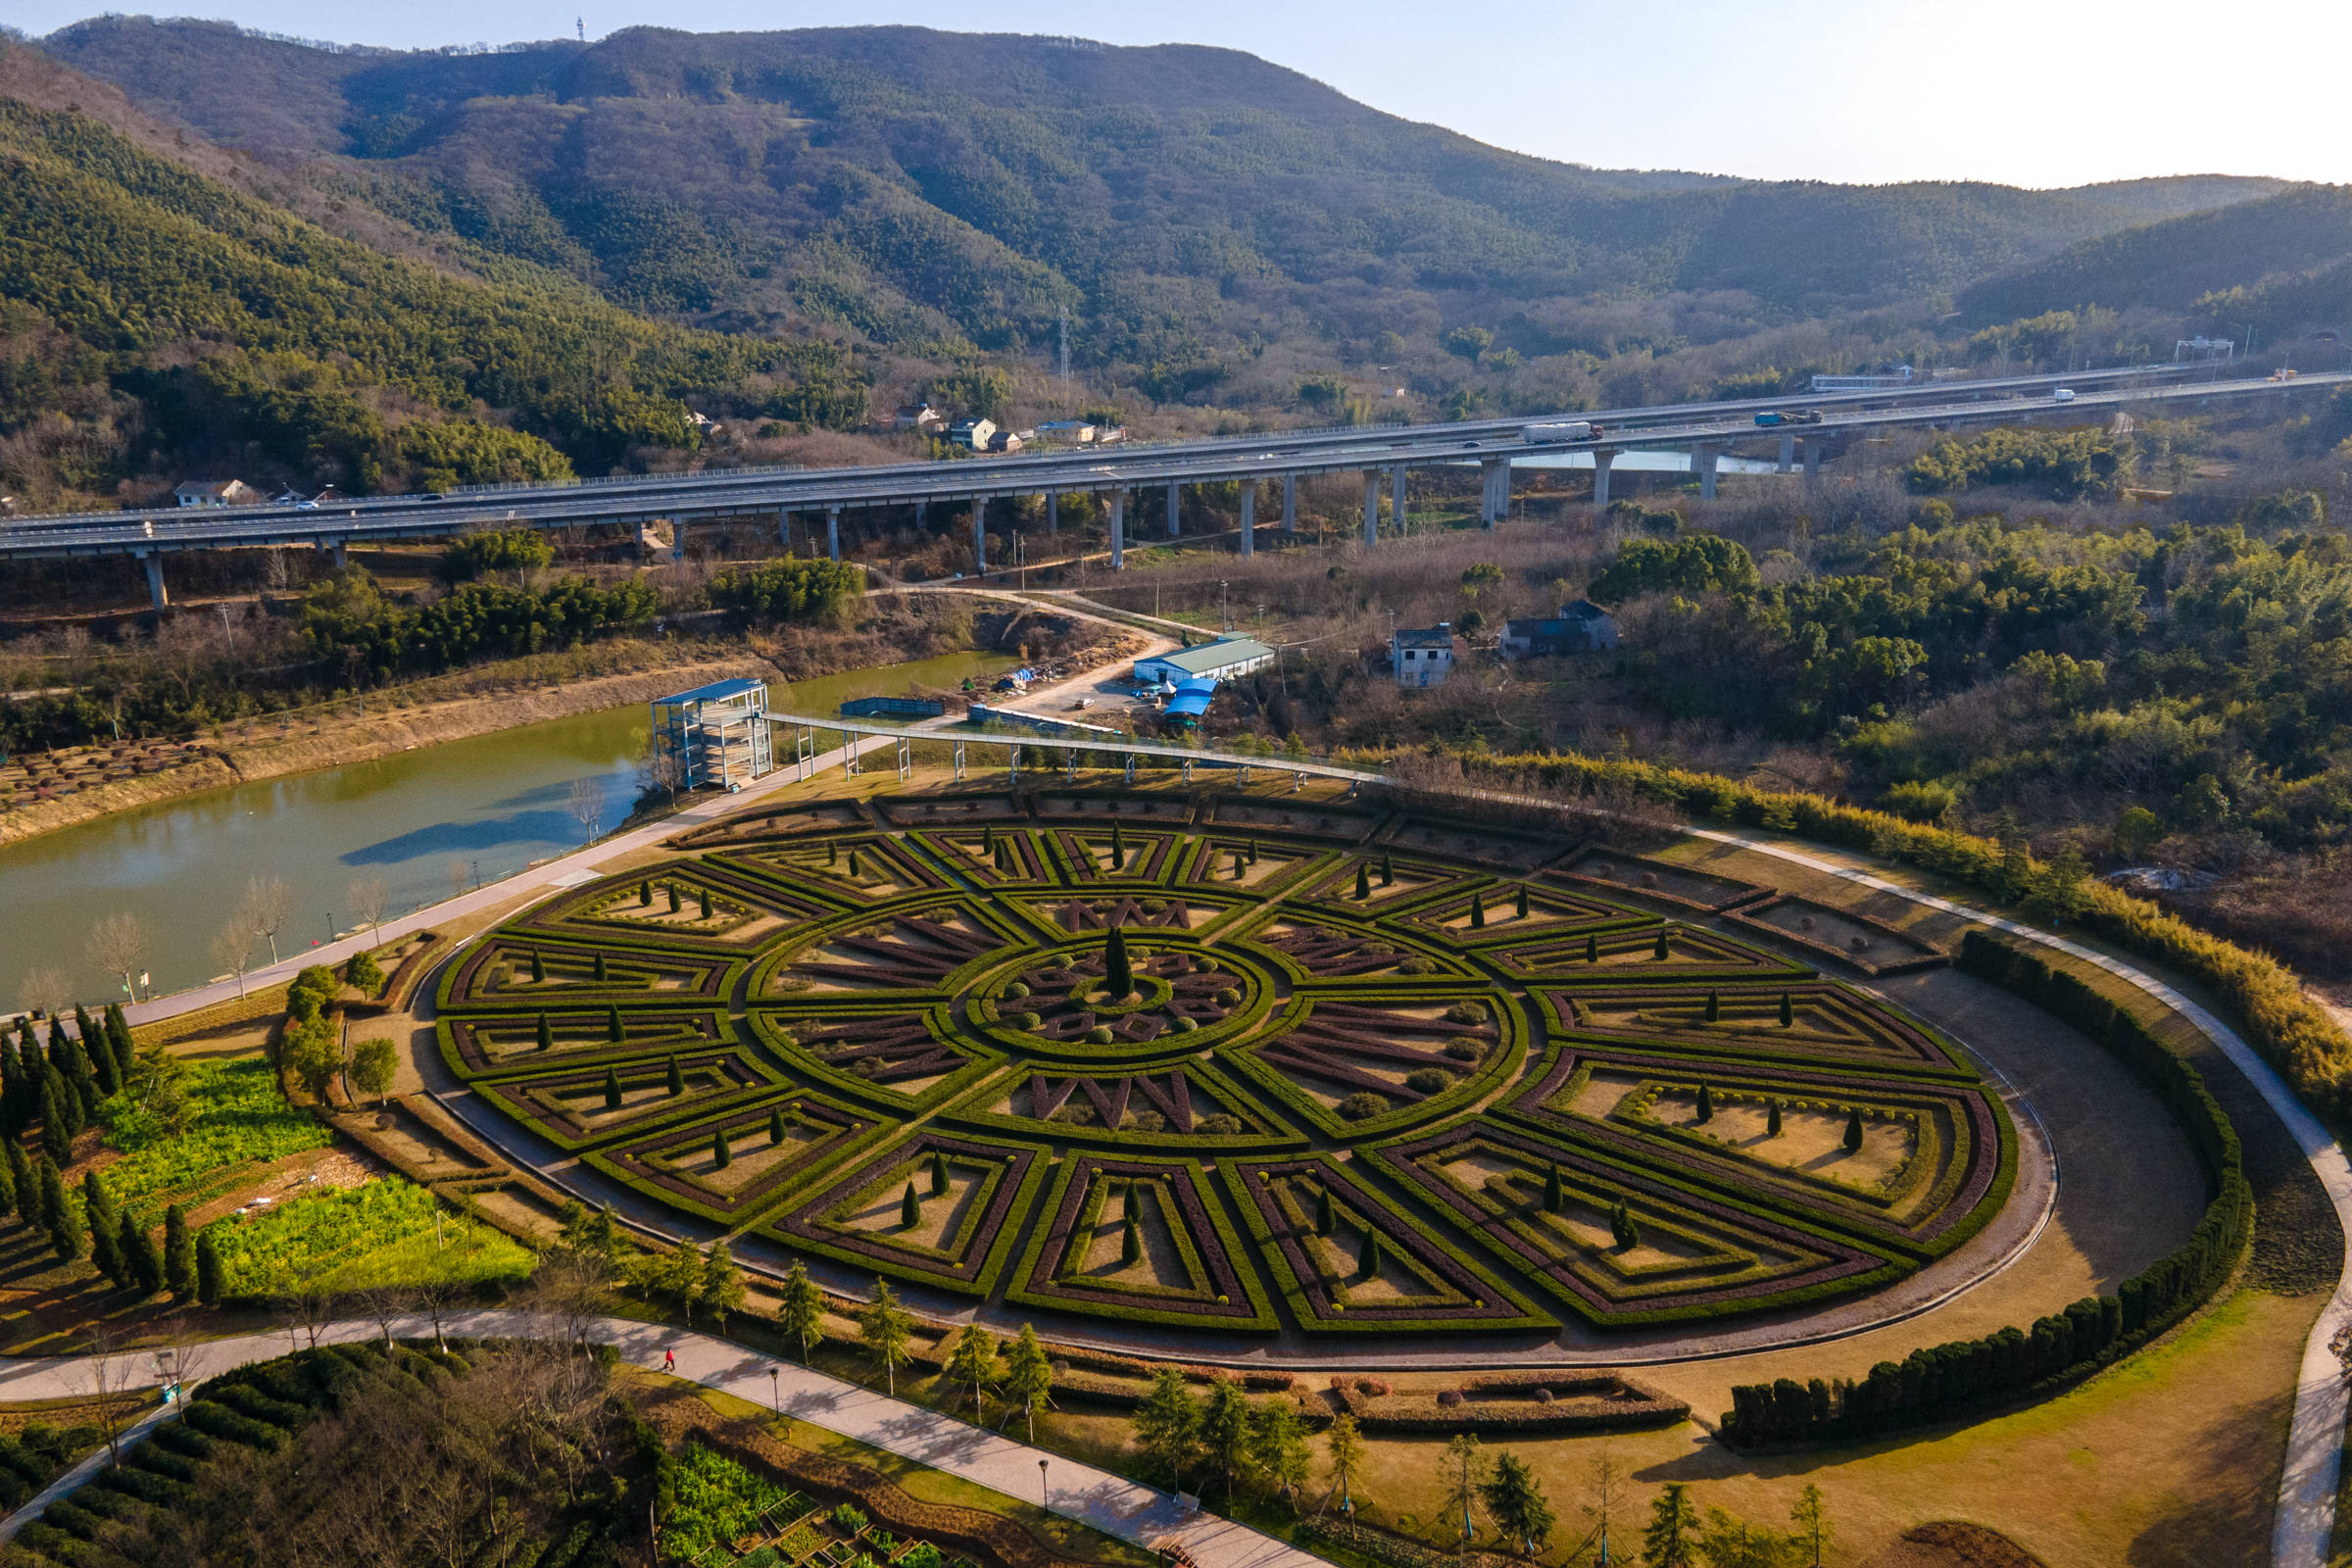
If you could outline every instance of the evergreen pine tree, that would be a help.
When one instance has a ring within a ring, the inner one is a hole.
[[[934,1151],[929,1165],[929,1190],[932,1197],[941,1197],[948,1193],[950,1185],[949,1174],[943,1152]]]
[[[1793,1014],[1791,998],[1789,992],[1784,991],[1781,995],[1779,1020],[1780,1026],[1784,1028],[1793,1027]]]
[[[1640,1229],[1626,1202],[1620,1200],[1612,1208],[1610,1221],[1613,1239],[1619,1250],[1629,1250],[1639,1246],[1641,1242]]]
[[[41,1137],[43,1151],[50,1164],[61,1166],[71,1162],[74,1130],[68,1119],[69,1113],[64,1103],[72,1095],[53,1068],[46,1068],[43,1073],[40,1103]]]
[[[1383,1265],[1383,1253],[1381,1238],[1376,1231],[1367,1230],[1359,1252],[1357,1278],[1370,1278],[1378,1274]]]
[[[1599,958],[1599,953],[1596,935],[1588,935],[1586,946],[1586,962],[1591,963],[1597,963]]]
[[[1317,1191],[1314,1219],[1316,1235],[1326,1237],[1333,1235],[1336,1229],[1336,1217],[1332,1197],[1328,1188],[1319,1187]]]
[[[863,874],[860,851],[854,849],[850,853],[848,869],[849,875],[853,880],[861,879]]]
[[[1713,1104],[1710,1086],[1703,1082],[1698,1086],[1695,1121],[1701,1124],[1711,1121],[1713,1114]]]
[[[1485,927],[1486,919],[1483,893],[1474,893],[1470,913],[1470,926],[1475,929]]]
[[[782,1108],[772,1110],[767,1129],[770,1148],[782,1147],[787,1139],[786,1123]]]
[[[536,1049],[541,1052],[552,1051],[554,1044],[550,1015],[543,1011],[536,1014]]]
[[[650,907],[653,902],[650,879],[643,879],[640,884],[639,895],[639,901],[641,907]]]
[[[6,1139],[6,1161],[14,1200],[12,1207],[19,1219],[25,1223],[35,1223],[39,1210],[39,1190],[31,1163],[21,1142],[12,1136]]]
[[[1716,1022],[1720,1020],[1721,1012],[1720,995],[1718,991],[1711,988],[1707,995],[1704,1017],[1707,1022]]]
[[[699,890],[699,910],[700,918],[707,921],[712,918],[713,910],[711,895],[707,887]]]
[[[1125,1217],[1122,1227],[1121,1257],[1123,1265],[1131,1265],[1139,1261],[1142,1255],[1142,1246],[1138,1216],[1131,1207]]]
[[[1380,882],[1383,887],[1394,886],[1395,876],[1393,860],[1390,852],[1384,850],[1380,861]]]
[[[993,825],[984,826],[983,851],[991,856],[997,865],[1002,869],[1003,863],[1000,844],[995,834]]]
[[[43,1181],[44,1201],[51,1213],[50,1235],[53,1247],[61,1261],[72,1261],[81,1256],[86,1246],[86,1234],[80,1209],[66,1191],[55,1167],[45,1165]]]
[[[732,1156],[725,1130],[722,1126],[714,1131],[712,1142],[712,1156],[714,1168],[725,1169],[731,1164]]]
[[[1554,1161],[1548,1165],[1544,1186],[1544,1202],[1545,1211],[1556,1214],[1562,1212],[1565,1199],[1563,1182],[1559,1165]]]
[[[1122,929],[1114,925],[1105,942],[1105,991],[1111,999],[1125,998],[1135,990],[1135,982]]]
[[[125,1085],[131,1080],[136,1064],[136,1047],[120,1003],[109,1004],[105,1011],[104,1032],[112,1044],[117,1059],[119,1076]]]
[[[620,1011],[616,1004],[609,1005],[607,1023],[609,1041],[612,1043],[622,1043],[625,1037]]]
[[[619,1110],[622,1103],[622,1092],[615,1068],[609,1067],[604,1081],[604,1097],[605,1106],[608,1111]]]
[[[607,983],[609,977],[607,955],[600,950],[595,956],[593,961],[593,981],[600,985]]]
[[[677,886],[672,882],[665,885],[667,912],[674,914],[680,912],[682,906],[680,895]]]
[[[60,1222],[61,1213],[65,1205],[64,1187],[55,1165],[43,1158],[35,1164],[36,1177],[37,1212],[32,1217],[41,1228],[54,1232]]]
[[[156,1295],[165,1285],[165,1266],[146,1228],[138,1224],[130,1214],[124,1213],[119,1219],[118,1248],[129,1285],[144,1298]]]
[[[544,983],[546,979],[546,972],[543,955],[535,948],[530,954],[530,976],[533,983]]]
[[[1516,918],[1523,920],[1529,918],[1530,910],[1528,888],[1523,884],[1516,889],[1515,911]]]
[[[1116,870],[1124,868],[1125,854],[1120,824],[1114,820],[1111,831],[1110,853],[1112,869]]]
[[[839,847],[837,843],[828,842],[826,864],[829,868],[839,864]]]
[[[197,1234],[195,1247],[197,1293],[198,1302],[209,1308],[218,1306],[223,1294],[223,1271],[212,1231],[209,1227]]]
[[[1359,862],[1355,880],[1354,896],[1358,901],[1369,900],[1371,893],[1370,879],[1367,866]]]
[[[1668,958],[1669,953],[1667,930],[1662,927],[1657,934],[1653,951],[1653,959],[1662,961]]]
[[[910,1230],[919,1225],[921,1218],[921,1204],[914,1182],[910,1180],[906,1183],[902,1199],[901,1221],[902,1229]]]
[[[14,1036],[0,1028],[0,1132],[13,1137],[31,1123],[35,1110],[27,1092],[31,1085]]]
[[[684,1094],[685,1087],[679,1058],[673,1054],[667,1060],[666,1092],[673,1097]]]
[[[1857,1106],[1850,1108],[1847,1124],[1843,1135],[1842,1146],[1847,1153],[1859,1152],[1864,1141],[1864,1132],[1861,1109]]]
[[[77,1005],[75,1011],[76,1032],[82,1054],[87,1057],[101,1100],[113,1096],[122,1088],[122,1075],[111,1042],[101,1028],[93,1022],[85,1010]]]
[[[14,1172],[10,1167],[15,1161],[0,1165],[0,1215],[13,1213],[17,1210],[19,1201],[19,1189]],[[22,1152],[19,1146],[17,1152],[21,1159]],[[12,1139],[10,1143],[14,1148],[16,1142]]]
[[[197,1285],[193,1248],[182,1205],[174,1202],[167,1208],[163,1263],[164,1281],[176,1302],[184,1304],[196,1297]]]
[[[83,1186],[84,1208],[90,1233],[91,1259],[95,1267],[120,1288],[128,1288],[132,1281],[120,1242],[125,1218],[118,1211],[97,1172],[93,1170],[85,1175]]]
[[[1768,1115],[1767,1136],[1773,1138],[1781,1137],[1783,1130],[1783,1115],[1781,1102],[1776,1098],[1768,1102]]]

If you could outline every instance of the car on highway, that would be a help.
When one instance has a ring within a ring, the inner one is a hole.
[[[2054,390],[2051,394],[2052,402],[2065,403],[2075,401],[2077,394],[2073,389],[2061,387]]]

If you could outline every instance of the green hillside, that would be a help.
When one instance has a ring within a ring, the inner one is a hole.
[[[2269,196],[2132,228],[2078,244],[2029,268],[1984,280],[1961,293],[1959,306],[1971,320],[1999,321],[2090,304],[2113,308],[2139,306],[2184,310],[2209,293],[2257,284],[2276,275],[2303,273],[2352,256],[2352,186],[2297,185]]]
[[[41,46],[211,138],[326,163],[378,205],[422,227],[585,276],[625,306],[751,329],[812,321],[932,357],[1043,351],[1069,308],[1081,361],[1158,395],[1220,382],[1272,344],[1323,363],[1397,357],[1380,335],[1430,348],[1451,326],[1482,323],[1522,356],[1616,352],[1629,342],[1576,304],[1638,296],[1706,302],[1681,337],[1738,332],[1818,312],[1946,292],[2087,237],[2276,186],[2208,176],[2046,193],[1966,183],[1850,187],[1598,170],[1524,157],[1370,110],[1298,74],[1237,52],[1180,45],[1139,49],[900,27],[700,35],[637,27],[591,45],[559,40],[477,55],[332,51],[250,36],[223,24],[105,18],[61,30]]]

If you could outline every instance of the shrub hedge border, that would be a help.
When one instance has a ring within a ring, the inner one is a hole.
[[[1775,999],[1784,990],[1794,998],[1808,995],[1870,1016],[1897,1035],[1914,1032],[1934,1054],[1917,1051],[1909,1061],[1839,1052],[1837,1047],[1794,1039],[1778,1051],[1768,1045],[1741,1046],[1734,1040],[1605,1028],[1570,1015],[1569,1007],[1580,1002],[1603,1003],[1624,1000],[1675,1000],[1642,989],[1575,991],[1544,981],[1528,987],[1529,998],[1540,1007],[1553,1041],[1580,1040],[1599,1049],[1659,1049],[1702,1058],[1736,1057],[1859,1068],[1886,1076],[1973,1082],[1981,1078],[1964,1048],[1937,1029],[1831,978],[1816,977],[1787,985],[1764,982],[1749,992]],[[1702,990],[1693,987],[1691,999],[1702,1000]]]
[[[1263,1286],[1198,1160],[1117,1156],[1081,1152],[1057,1161],[1054,1183],[1026,1248],[1005,1291],[1005,1301],[1137,1323],[1214,1328],[1237,1333],[1274,1333],[1280,1330]],[[1134,1298],[1131,1302],[1069,1294],[1053,1283],[1077,1213],[1095,1183],[1121,1175],[1166,1180],[1186,1215],[1192,1242],[1214,1283],[1226,1284],[1225,1296],[1240,1292],[1242,1300],[1205,1304],[1192,1312],[1152,1303],[1152,1298]]]
[[[1723,1415],[1722,1434],[1734,1446],[1809,1446],[1848,1442],[2050,1397],[2134,1351],[2202,1306],[2231,1275],[2250,1238],[2255,1208],[2235,1129],[2195,1067],[2172,1051],[2144,1022],[2023,943],[1976,927],[1964,936],[1959,966],[2069,1021],[2105,1048],[2164,1101],[2188,1135],[2208,1174],[2210,1200],[2186,1244],[2122,1284],[2114,1296],[2083,1298],[2023,1331],[2011,1327],[1980,1339],[1915,1348],[1902,1362],[1882,1361],[1840,1400],[1823,1379],[1735,1386],[1735,1408]]]
[[[1032,1203],[1050,1158],[1039,1147],[948,1133],[924,1126],[896,1143],[874,1149],[854,1164],[829,1170],[822,1185],[809,1184],[797,1191],[791,1207],[760,1225],[760,1232],[787,1246],[854,1266],[960,1295],[988,1298],[1000,1279],[1006,1255]],[[820,1231],[807,1218],[845,1197],[878,1165],[915,1161],[934,1148],[974,1157],[1000,1157],[1018,1166],[1013,1180],[1000,1181],[988,1212],[975,1225],[979,1256],[967,1267],[951,1270],[926,1267],[908,1257],[834,1241],[835,1232]]]

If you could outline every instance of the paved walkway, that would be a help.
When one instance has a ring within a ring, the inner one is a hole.
[[[712,1336],[619,1318],[602,1318],[589,1331],[598,1342],[615,1346],[632,1365],[661,1371],[665,1350],[675,1355],[674,1375],[938,1469],[1022,1502],[1045,1500],[1050,1510],[1143,1546],[1173,1537],[1200,1568],[1329,1568],[1322,1560],[1231,1520],[1182,1508],[1173,1495],[975,1426]],[[85,1396],[91,1386],[93,1357],[0,1360],[0,1399],[12,1401]],[[310,1341],[272,1332],[205,1342],[187,1353],[182,1372],[190,1383],[248,1363],[275,1358]],[[548,1322],[529,1313],[484,1311],[445,1319],[449,1334],[471,1337],[539,1337]],[[114,1356],[114,1374],[130,1386],[155,1381],[150,1353]],[[319,1338],[337,1343],[374,1339],[382,1330],[369,1320],[331,1324]],[[62,1481],[0,1526],[4,1540],[51,1499],[73,1489]],[[401,1338],[431,1338],[430,1323],[416,1318],[395,1326]],[[100,1461],[76,1468],[94,1475]]]

